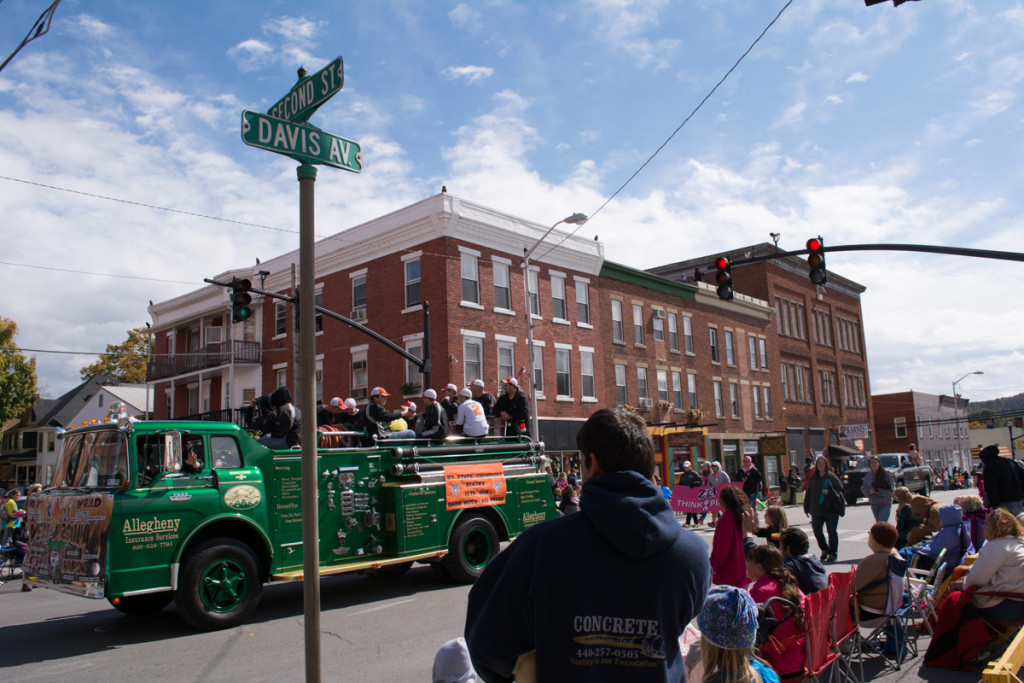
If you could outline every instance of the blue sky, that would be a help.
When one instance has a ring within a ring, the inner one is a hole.
[[[19,323],[18,345],[46,351],[101,351],[147,320],[146,305],[201,287],[203,279],[298,247],[295,162],[242,144],[239,131],[242,109],[264,111],[289,89],[301,64],[313,72],[340,55],[345,60],[345,88],[313,117],[312,123],[363,146],[363,174],[323,168],[317,180],[317,235],[324,237],[436,193],[443,184],[455,195],[546,224],[577,211],[594,216],[580,234],[600,236],[610,260],[641,268],[742,247],[781,232],[780,248],[801,249],[808,237],[821,234],[828,244],[913,243],[1018,251],[1024,232],[1024,3],[1010,1],[975,3],[936,0],[865,7],[860,0],[795,0],[721,87],[617,198],[597,210],[675,130],[782,9],[783,1],[391,2],[61,1],[48,34],[28,44],[0,74],[0,273],[6,288],[0,314]],[[873,393],[915,390],[948,394],[959,376],[982,369],[959,386],[974,401],[1019,393],[1024,372],[1024,264],[923,254],[872,252],[829,254],[828,268],[866,286],[863,310]],[[38,352],[38,371],[44,397],[69,390],[94,356]],[[0,7],[0,54],[14,49],[50,0],[6,0]],[[188,214],[259,224],[256,228]]]

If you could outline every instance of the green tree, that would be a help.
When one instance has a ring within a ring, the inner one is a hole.
[[[81,369],[81,379],[84,381],[100,375],[106,375],[124,384],[143,384],[146,380],[146,365],[148,349],[148,339],[143,328],[129,330],[127,339],[119,345],[108,344],[106,353],[102,354],[96,362]]]
[[[0,317],[0,355],[3,365],[3,373],[0,373],[0,424],[20,415],[39,399],[38,393],[35,356],[27,360],[14,343],[14,338],[18,330],[16,323],[12,320]]]

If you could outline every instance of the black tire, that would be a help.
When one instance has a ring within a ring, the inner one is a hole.
[[[175,599],[177,606],[183,617],[193,627],[204,630],[213,630],[227,628],[237,625],[246,619],[259,603],[263,588],[256,556],[248,546],[232,539],[216,538],[204,542],[188,555],[180,574]]]
[[[455,582],[466,584],[473,583],[482,573],[488,563],[498,552],[500,547],[497,531],[489,519],[479,514],[468,514],[458,521],[450,536],[448,553],[441,560],[445,573]]]
[[[162,592],[131,596],[123,596],[119,598],[108,598],[108,602],[117,610],[127,615],[145,615],[161,610],[171,602],[175,595],[171,590]]]
[[[396,564],[386,565],[376,569],[371,569],[365,570],[364,575],[375,578],[394,578],[404,575],[412,566],[413,562],[410,561]]]

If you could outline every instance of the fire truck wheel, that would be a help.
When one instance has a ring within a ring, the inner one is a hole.
[[[149,614],[160,610],[169,604],[173,598],[173,591],[130,596],[123,596],[117,599],[109,598],[108,600],[113,607],[124,614],[133,615],[140,615]]]
[[[261,581],[256,557],[249,547],[235,540],[224,538],[215,538],[204,542],[188,555],[180,574],[175,600],[178,608],[185,620],[194,627],[206,630],[228,628],[241,623],[255,608],[261,596],[263,586]]]
[[[481,514],[471,514],[460,518],[450,536],[449,551],[442,559],[443,568],[450,578],[457,582],[466,584],[473,583],[481,574],[486,566],[499,550],[499,541],[497,533],[491,521]]]

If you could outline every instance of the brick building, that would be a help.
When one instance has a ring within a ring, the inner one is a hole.
[[[738,297],[723,303],[709,285],[679,282],[684,263],[645,272],[605,261],[600,242],[555,231],[537,251],[529,272],[540,436],[554,458],[574,453],[577,428],[598,406],[625,404],[635,407],[657,428],[663,465],[668,459],[719,460],[731,474],[745,453],[755,456],[769,483],[810,449],[822,450],[831,426],[868,420],[866,365],[861,334],[859,296],[863,288],[833,274],[821,298],[807,282],[801,261],[736,268]],[[501,379],[515,375],[529,394],[525,284],[521,257],[549,228],[442,193],[317,242],[315,304],[360,322],[418,358],[426,348],[424,304],[429,312],[430,383],[435,389],[451,382],[461,387],[480,377],[495,394]],[[297,342],[293,305],[256,295],[252,320],[231,325],[227,289],[211,285],[150,307],[154,354],[147,377],[155,390],[156,416],[240,420],[239,411],[254,397],[284,385],[297,397]],[[351,396],[364,403],[372,386],[384,386],[392,395],[389,406],[420,395],[425,380],[416,366],[376,340],[329,316],[318,315],[316,323],[316,395],[319,400]],[[259,290],[289,295],[299,255],[293,251],[249,268],[227,271],[214,279],[249,278]],[[827,383],[815,392],[815,378]]]
[[[872,395],[875,441],[877,452],[906,452],[913,443],[921,455],[924,463],[940,471],[944,468],[971,469],[969,448],[971,441],[967,419],[967,400],[915,391]]]
[[[838,439],[838,427],[844,425],[871,425],[870,386],[860,300],[864,287],[829,270],[825,287],[817,287],[809,281],[806,261],[798,257],[783,257],[733,267],[734,291],[768,302],[775,310],[775,319],[768,346],[768,364],[771,386],[778,387],[780,404],[775,426],[785,432],[787,453],[792,464],[801,467],[803,458],[810,453],[828,452],[837,463],[846,454],[874,449],[872,437],[856,441]],[[678,281],[692,281],[695,268],[707,269],[718,253],[653,268],[649,272]],[[762,243],[726,252],[734,259],[762,256],[775,252],[775,245]]]

